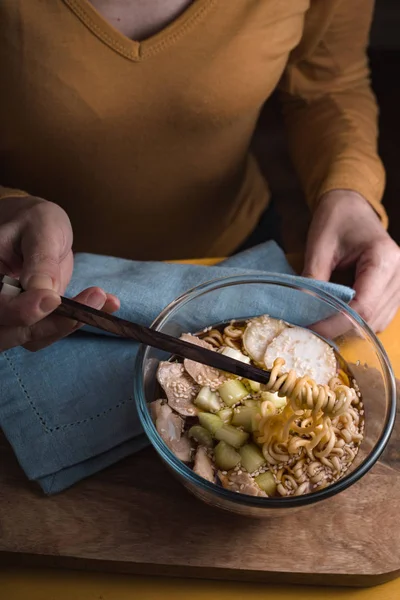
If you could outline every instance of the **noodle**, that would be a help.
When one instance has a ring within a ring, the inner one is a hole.
[[[234,322],[233,321],[223,329],[223,334],[217,329],[211,329],[202,339],[212,345],[216,348],[220,348],[226,346],[236,349],[241,349],[241,342],[243,335],[243,329],[234,326]]]

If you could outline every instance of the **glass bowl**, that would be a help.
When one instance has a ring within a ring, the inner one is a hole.
[[[240,320],[266,314],[302,327],[311,328],[328,341],[349,365],[356,378],[363,398],[365,413],[364,439],[355,460],[342,478],[321,490],[301,496],[263,498],[236,493],[209,482],[197,475],[171,452],[159,435],[152,421],[147,405],[157,397],[156,369],[160,360],[167,360],[170,356],[166,353],[147,346],[141,346],[136,360],[134,378],[134,392],[142,425],[151,443],[165,464],[187,489],[206,503],[238,514],[257,517],[282,515],[317,503],[332,497],[353,485],[373,467],[387,444],[394,425],[396,407],[395,380],[389,360],[380,342],[364,321],[342,301],[323,291],[312,281],[298,284],[298,280],[289,275],[269,275],[235,276],[211,281],[193,288],[166,307],[152,325],[156,330],[178,337],[185,332],[198,332],[209,326],[235,319]]]

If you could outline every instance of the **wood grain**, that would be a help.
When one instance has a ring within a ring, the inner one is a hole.
[[[397,427],[383,458],[364,479],[345,492],[311,509],[261,521],[236,516],[211,508],[192,497],[168,472],[152,450],[148,449],[98,474],[55,497],[45,498],[35,485],[28,483],[4,437],[0,437],[0,564],[35,565],[145,574],[309,584],[367,586],[389,581],[400,574],[400,542],[398,513],[400,501],[400,462],[399,458],[400,422]]]

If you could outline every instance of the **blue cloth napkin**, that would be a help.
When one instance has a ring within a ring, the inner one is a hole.
[[[139,450],[148,443],[139,421],[132,392],[133,366],[138,344],[94,331],[77,333],[38,353],[31,353],[19,347],[0,354],[0,424],[28,478],[38,482],[46,494],[53,494]],[[146,325],[150,324],[167,304],[192,287],[212,279],[239,274],[269,272],[289,274],[297,284],[303,280],[295,276],[282,251],[274,242],[268,242],[234,256],[214,267],[150,262],[139,262],[87,254],[76,254],[74,274],[66,295],[72,296],[88,286],[97,285],[121,298],[120,316]],[[321,305],[310,302],[303,305],[296,301],[290,305],[294,322],[306,325],[328,315],[321,312]],[[206,324],[218,322],[235,315],[234,296],[229,299],[231,315],[227,316],[227,301],[218,302],[215,306],[204,305]],[[319,287],[346,302],[352,300],[353,292],[349,288],[320,281]],[[278,289],[268,297],[271,314],[278,317],[282,299],[282,290]],[[256,288],[249,299],[249,316],[258,314],[257,306],[266,303]]]

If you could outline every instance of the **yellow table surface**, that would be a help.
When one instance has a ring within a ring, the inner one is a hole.
[[[90,573],[73,571],[42,569],[5,569],[0,567],[0,600],[7,600],[183,600],[318,600],[400,600],[400,579],[377,587],[365,589],[330,588],[295,586],[269,586],[265,584],[245,584],[196,580],[175,579]],[[379,336],[390,357],[396,376],[400,378],[400,311],[387,330]],[[210,259],[202,264],[211,264],[216,261]]]

